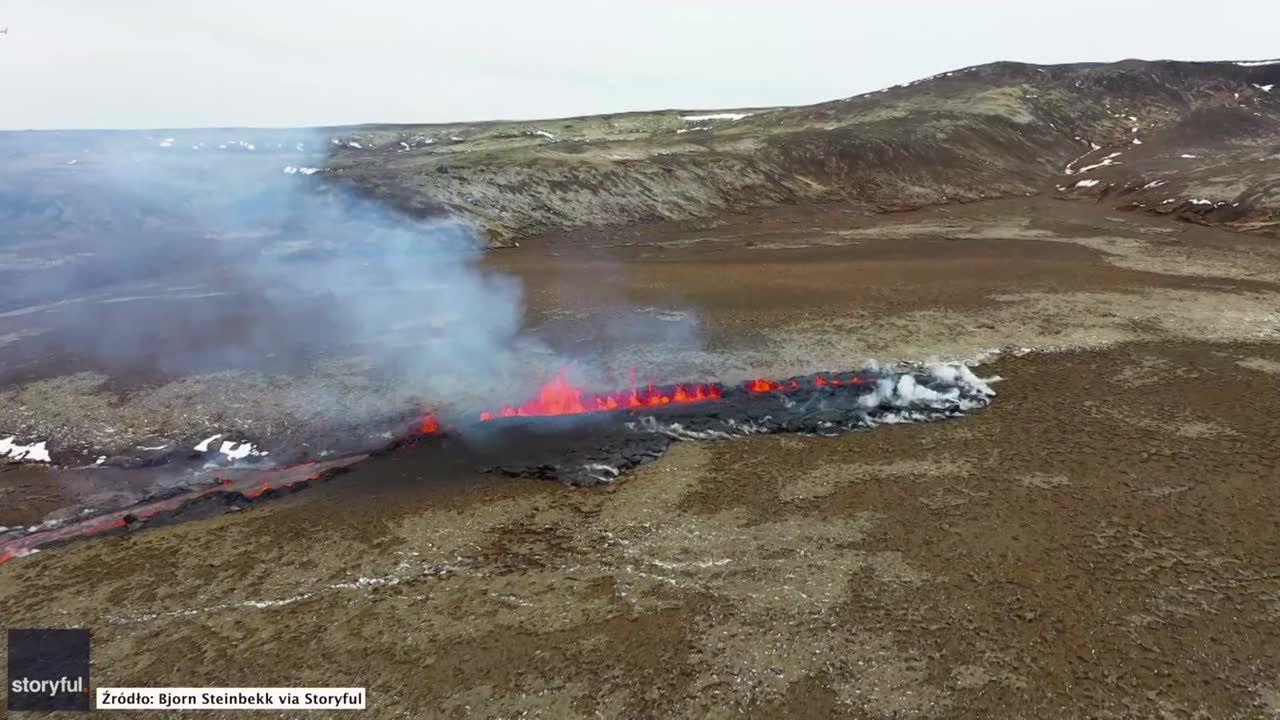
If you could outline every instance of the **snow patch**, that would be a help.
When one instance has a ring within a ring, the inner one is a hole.
[[[1239,66],[1252,67],[1264,66],[1276,64],[1280,64],[1280,59],[1275,59],[1271,60],[1247,61],[1237,61],[1233,63]]]
[[[256,450],[252,443],[246,442],[238,444],[231,441],[223,441],[218,451],[229,459],[234,461],[243,459],[250,456],[263,456],[270,453]]]
[[[1270,92],[1274,88],[1274,84],[1270,84],[1264,85],[1254,83],[1252,86],[1265,92]]]
[[[1085,188],[1092,187],[1097,185],[1101,182],[1096,179],[1084,179],[1077,182],[1074,187],[1079,188]]]
[[[1114,152],[1104,158],[1099,162],[1079,169],[1076,172],[1083,174],[1096,169],[1112,165],[1117,164],[1114,159],[1122,154],[1121,152]]]
[[[1180,158],[1189,159],[1197,159],[1199,156],[1191,154],[1185,154],[1185,153],[1180,155]]]
[[[207,452],[209,449],[210,443],[224,436],[221,434],[216,434],[204,440],[193,447],[196,452]]]
[[[1167,180],[1156,180],[1146,184],[1141,188],[1144,190],[1157,188],[1167,183]]]
[[[284,174],[297,174],[310,175],[322,171],[323,168],[286,166],[283,169]]]
[[[711,120],[726,120],[735,121],[750,117],[754,113],[713,113],[715,114],[693,115],[689,115],[679,116],[680,119],[686,122],[699,122]]]
[[[23,460],[39,462],[51,462],[51,458],[46,447],[46,440],[28,445],[23,445],[16,443],[16,436],[0,439],[0,458],[6,457],[13,461]]]

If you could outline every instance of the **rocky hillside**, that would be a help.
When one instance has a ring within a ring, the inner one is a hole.
[[[706,218],[768,205],[837,201],[862,205],[871,212],[1048,191],[1276,235],[1280,216],[1280,62],[1128,62],[1048,66],[1002,63],[967,68],[860,96],[805,107],[645,112],[540,121],[282,130],[217,130],[0,133],[0,220],[10,237],[40,243],[59,237],[64,255],[91,251],[103,231],[138,237],[139,262],[170,262],[175,238],[189,238],[211,217],[218,217],[218,239],[264,237],[279,229],[279,204],[302,184],[317,196],[340,198],[335,189],[350,188],[418,216],[464,216],[498,245],[558,229]]]
[[[1280,210],[1280,62],[1125,62],[1118,63],[1048,66],[1002,63],[971,67],[865,95],[806,107],[636,113],[534,122],[467,125],[368,127],[349,131],[328,160],[332,178],[415,213],[454,212],[469,217],[499,243],[548,230],[706,217],[764,205],[838,200],[858,202],[873,212],[1046,191],[1090,197],[1275,234]]]

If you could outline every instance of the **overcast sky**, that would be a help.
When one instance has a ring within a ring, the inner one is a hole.
[[[5,96],[0,105],[0,128],[279,126],[536,118],[644,109],[691,109],[809,103],[853,95],[955,68],[1001,59],[1048,63],[1136,58],[1251,59],[1280,56],[1280,0],[1196,1],[1173,0],[1044,1],[668,0],[411,1],[235,0],[200,2],[153,0],[0,0],[0,78]]]

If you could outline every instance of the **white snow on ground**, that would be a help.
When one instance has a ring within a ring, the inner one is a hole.
[[[541,136],[553,141],[556,139],[553,134],[544,130],[536,130],[533,134]]]
[[[1141,145],[1142,141],[1138,138],[1137,139],[1136,137],[1132,139],[1132,144],[1137,145]]]
[[[1195,205],[1215,205],[1212,201],[1205,199],[1190,199],[1189,202]]]
[[[680,134],[688,132],[695,131],[709,130],[712,129],[708,126],[697,126],[690,128],[684,128],[676,130],[677,134]]]
[[[79,161],[76,159],[71,159],[66,162],[67,165],[74,165]]]
[[[1095,169],[1112,165],[1117,164],[1114,159],[1122,154],[1121,152],[1113,152],[1098,163],[1081,168],[1075,172],[1083,174]]]
[[[1167,180],[1157,180],[1150,182],[1143,186],[1142,190],[1153,189],[1159,187],[1167,183]]]
[[[208,452],[210,443],[222,437],[222,434],[216,434],[202,441],[193,447],[194,450],[198,452]]]
[[[449,140],[457,142],[461,142],[464,141],[464,138],[455,135],[451,135],[450,137],[449,135]]]
[[[225,456],[229,459],[235,461],[251,456],[266,456],[270,452],[257,450],[251,442],[238,443],[233,441],[223,440],[218,448],[217,452]],[[209,451],[213,442],[222,438],[224,434],[217,434],[207,438],[193,447],[195,451],[203,453]]]
[[[715,113],[717,114],[692,115],[680,116],[680,119],[687,122],[698,122],[710,120],[728,120],[735,121],[743,119],[752,115],[752,113]]]
[[[1069,175],[1075,174],[1076,170],[1074,169],[1074,165],[1097,149],[1094,145],[1090,150],[1075,158],[1066,165],[1063,170],[1064,174]]]
[[[159,142],[159,147],[172,147],[175,142],[175,138],[165,138]]]
[[[345,144],[349,147],[357,149],[363,149],[361,144],[357,142],[353,141],[349,141]]]
[[[1166,204],[1170,204],[1176,202],[1176,198],[1169,198],[1161,202],[1162,205]]]
[[[1092,187],[1098,185],[1100,181],[1095,179],[1085,179],[1077,182],[1074,187],[1079,188],[1083,188]]]
[[[1185,154],[1185,153],[1180,155],[1181,158],[1188,159],[1197,159],[1198,157],[1197,155],[1189,154]]]
[[[219,452],[232,460],[239,460],[251,455],[256,456],[263,456],[270,453],[257,451],[251,442],[246,442],[238,444],[231,441],[224,441],[221,445]]]
[[[1249,67],[1264,66],[1276,64],[1280,64],[1280,59],[1276,59],[1272,60],[1246,61],[1236,61],[1235,64],[1241,66]]]
[[[47,449],[45,441],[26,445],[17,444],[15,435],[0,440],[0,458],[8,458],[12,460],[22,460],[42,462],[51,462],[51,458]]]
[[[1274,88],[1274,84],[1270,84],[1264,85],[1254,83],[1253,87],[1257,88],[1265,92],[1270,92]]]
[[[286,166],[282,171],[286,174],[297,174],[310,175],[322,171],[323,168]]]

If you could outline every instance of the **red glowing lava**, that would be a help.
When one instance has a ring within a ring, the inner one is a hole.
[[[846,382],[842,381],[837,378],[826,378],[821,375],[817,375],[815,378],[815,383],[817,387],[836,386],[851,384],[856,385],[863,381],[857,376]]]
[[[594,394],[585,392],[568,380],[566,372],[561,371],[550,381],[544,384],[535,398],[517,407],[505,406],[499,410],[480,414],[482,421],[508,417],[568,415],[615,410],[623,408],[639,408],[691,403],[717,399],[723,396],[723,388],[714,384],[683,384],[670,387],[655,387],[652,383],[645,387],[610,393]]]
[[[782,391],[782,385],[774,381],[763,379],[756,379],[747,383],[747,388],[750,392],[757,393],[764,393]]]
[[[626,409],[639,409],[700,402],[723,398],[725,387],[718,384],[682,384],[671,386],[655,386],[652,382],[645,386],[609,393],[589,393],[571,383],[565,370],[561,370],[554,378],[541,386],[536,397],[518,406],[505,406],[498,410],[481,412],[480,421],[514,417],[571,415]],[[796,380],[779,381],[760,378],[746,382],[743,387],[751,393],[782,393],[796,391],[801,387]],[[440,422],[433,414],[425,414],[420,427],[421,434],[438,434],[443,430]],[[817,387],[849,385],[861,382],[857,377],[843,381],[818,375],[815,380]],[[636,375],[634,367],[629,374],[634,385]]]

